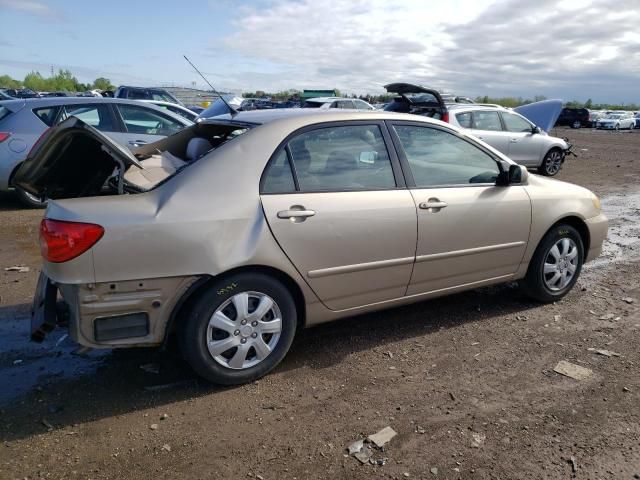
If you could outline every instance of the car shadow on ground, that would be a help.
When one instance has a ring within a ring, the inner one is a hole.
[[[0,335],[3,339],[0,344],[0,384],[5,389],[0,399],[0,441],[10,441],[41,433],[51,426],[57,429],[143,409],[153,408],[196,397],[215,394],[234,387],[215,386],[198,379],[194,372],[182,361],[176,350],[140,349],[93,351],[87,354],[76,354],[78,346],[69,340],[62,329],[58,329],[42,344],[28,343],[28,305],[0,308]],[[301,368],[322,369],[331,368],[352,353],[377,348],[407,339],[426,336],[440,329],[459,328],[465,324],[507,315],[522,315],[539,305],[526,301],[513,285],[490,287],[411,305],[359,316],[307,329],[298,334],[286,358],[272,374],[289,373]],[[20,318],[8,318],[16,314]]]
[[[18,196],[15,192],[11,191],[4,191],[0,193],[0,211],[13,211],[24,210],[28,209],[20,200]]]

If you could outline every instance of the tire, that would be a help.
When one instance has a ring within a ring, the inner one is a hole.
[[[578,120],[577,120],[572,123],[571,128],[578,129],[580,129],[582,127],[582,123]]]
[[[564,160],[564,156],[561,150],[557,148],[553,148],[546,154],[541,165],[538,169],[539,173],[545,176],[554,176],[561,170]]]
[[[34,196],[25,191],[20,188],[16,187],[15,191],[18,197],[22,204],[29,208],[38,208],[42,209],[47,207],[47,200],[41,201]]]
[[[288,352],[296,332],[297,314],[294,300],[288,289],[278,281],[264,274],[241,273],[227,277],[215,283],[197,299],[179,333],[180,346],[185,359],[200,376],[213,383],[224,385],[242,384],[256,380],[275,368]],[[268,306],[270,301],[274,303],[260,319],[253,315],[264,300]],[[281,329],[276,333],[278,323],[273,323],[279,314]],[[240,310],[250,312],[245,317]],[[261,360],[258,352],[265,356]],[[270,349],[268,354],[265,345]]]
[[[620,125],[618,124],[616,124],[614,128],[615,131],[619,131],[620,129]]]
[[[634,129],[635,125],[635,123],[631,123],[629,127],[629,129],[630,131]]]
[[[569,225],[563,224],[557,224],[543,238],[538,246],[530,263],[525,277],[521,282],[521,286],[525,294],[531,298],[543,303],[549,303],[560,300],[573,288],[580,274],[584,259],[584,247],[580,235],[576,229]],[[554,270],[551,265],[557,265]],[[561,276],[555,281],[557,275]]]

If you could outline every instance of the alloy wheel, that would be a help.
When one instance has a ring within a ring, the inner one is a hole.
[[[562,163],[562,155],[559,151],[555,150],[547,155],[545,159],[545,163],[544,167],[547,174],[551,176],[556,174],[560,170]]]
[[[227,368],[240,370],[249,368],[258,364],[270,355],[279,341],[282,330],[282,317],[280,309],[274,300],[264,293],[250,291],[236,294],[227,300],[219,306],[209,320],[206,339],[208,351],[215,361]]]
[[[562,290],[567,287],[574,277],[578,264],[578,248],[574,240],[570,238],[560,238],[551,248],[546,255],[543,270],[543,275],[545,284],[548,289],[555,292]]]

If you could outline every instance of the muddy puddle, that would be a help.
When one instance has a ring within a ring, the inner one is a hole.
[[[66,334],[65,330],[58,328],[49,334],[43,343],[29,342],[30,321],[26,311],[17,309],[3,312],[0,318],[0,386],[0,407],[38,387],[43,388],[52,383],[94,373],[110,353],[108,350],[92,351],[81,356],[75,354],[79,347]]]

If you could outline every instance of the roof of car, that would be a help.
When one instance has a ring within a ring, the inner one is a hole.
[[[150,108],[158,111],[173,118],[179,119],[182,123],[188,120],[177,114],[149,103],[119,98],[101,97],[44,97],[42,98],[32,98],[11,100],[3,101],[2,104],[9,107],[13,106],[19,109],[23,105],[27,108],[31,109],[39,107],[45,107],[63,105],[96,104],[126,104],[139,106],[143,105],[147,108]]]
[[[337,100],[353,100],[355,99],[344,97],[315,97],[306,100],[304,101],[309,102],[322,103],[331,102]]]
[[[349,120],[399,120],[441,124],[451,127],[451,125],[423,116],[376,110],[330,109],[285,108],[283,109],[276,109],[241,111],[232,116],[228,114],[204,119],[199,123],[226,123],[230,121],[247,124],[259,125],[268,123],[279,122],[295,124],[310,124]]]
[[[509,110],[504,107],[498,105],[494,105],[466,104],[462,104],[457,103],[453,104],[447,104],[448,110],[454,110],[458,111],[463,110]]]

